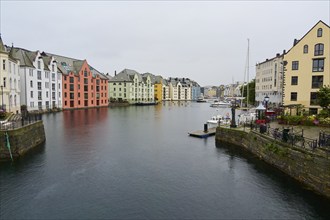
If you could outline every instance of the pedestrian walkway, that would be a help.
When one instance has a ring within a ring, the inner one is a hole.
[[[270,125],[270,128],[288,128],[292,129],[292,127],[295,132],[302,131],[303,129],[303,136],[312,139],[318,139],[319,137],[320,132],[324,132],[330,134],[330,127],[312,126],[291,125],[289,125],[278,124],[278,122],[272,122],[268,125]]]

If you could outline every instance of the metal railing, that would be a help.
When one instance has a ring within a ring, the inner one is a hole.
[[[299,130],[294,130],[294,128],[293,127],[289,128],[270,128],[269,124],[265,125],[261,125],[253,123],[249,123],[251,124],[244,124],[244,127],[249,127],[250,129],[260,133],[264,135],[266,135],[278,141],[289,144],[296,147],[303,148],[307,150],[313,150],[320,146],[329,148],[330,150],[330,134],[320,133],[319,138],[319,140],[315,138],[316,139],[309,138],[304,136],[304,131],[303,129]]]
[[[33,115],[28,115],[28,116],[19,120],[13,121],[5,121],[0,123],[0,130],[11,130],[23,127],[37,122],[42,120],[42,115],[40,114],[31,114]]]

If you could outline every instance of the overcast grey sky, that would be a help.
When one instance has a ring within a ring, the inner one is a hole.
[[[329,25],[329,17],[330,5],[329,0],[322,1],[184,1],[9,1],[1,0],[1,24],[0,28],[1,36],[5,44],[28,49],[33,51],[38,50],[79,59],[87,59],[88,63],[101,72],[113,75],[115,70],[120,71],[126,68],[135,70],[141,73],[148,72],[166,77],[186,77],[197,81],[201,86],[227,84],[237,81],[243,81],[247,57],[248,39],[250,39],[249,78],[255,77],[255,64],[291,48],[294,38],[299,39],[321,19]]]

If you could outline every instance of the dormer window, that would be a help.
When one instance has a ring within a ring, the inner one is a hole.
[[[317,31],[317,37],[322,37],[322,32],[323,32],[322,28],[319,28]]]
[[[308,45],[304,45],[303,52],[304,54],[308,53]]]

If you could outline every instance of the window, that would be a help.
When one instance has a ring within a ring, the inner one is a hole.
[[[304,45],[303,52],[304,54],[308,53],[308,45]]]
[[[298,70],[299,65],[299,61],[292,61],[292,70]]]
[[[30,97],[33,98],[33,91],[30,92]]]
[[[3,70],[7,69],[6,68],[6,61],[7,60],[3,59]]]
[[[41,90],[42,88],[41,82],[39,82],[37,83],[38,87],[38,90]]]
[[[67,89],[67,84],[64,84],[64,89]]]
[[[324,44],[323,44],[319,43],[321,44],[316,44],[314,50],[314,54],[315,56],[322,55],[323,55],[324,49]]]
[[[38,100],[41,100],[42,98],[42,92],[40,90],[38,93]]]
[[[74,77],[70,77],[70,83],[74,83]]]
[[[33,69],[29,69],[29,76],[33,77]]]
[[[70,93],[70,99],[74,99],[74,93]]]
[[[291,92],[291,99],[289,100],[293,101],[297,101],[297,92]]]
[[[323,72],[324,70],[324,59],[314,59],[313,62],[313,70],[311,71],[316,72]]]
[[[316,108],[309,108],[309,115],[316,115],[318,113],[318,109]]]
[[[319,28],[317,31],[317,37],[322,37],[322,32],[323,32],[322,28]]]
[[[53,73],[55,70],[55,65],[53,63],[52,68]]]
[[[49,94],[47,90],[46,92],[46,98],[48,98],[48,94]]]
[[[34,107],[34,102],[30,102],[30,107]]]
[[[311,92],[310,95],[310,105],[318,105],[319,104],[318,101],[317,96],[317,92]]]
[[[52,73],[52,81],[55,81],[55,75],[56,77],[55,73]]]
[[[70,91],[74,91],[74,84],[70,84]]]
[[[30,87],[33,88],[33,81],[31,79],[30,83]]]
[[[41,69],[41,62],[39,60],[38,63],[37,61],[38,69]]]
[[[45,73],[45,78],[48,79],[49,77],[49,72],[47,70]]]
[[[37,71],[37,79],[41,80],[41,71]]]
[[[319,88],[323,86],[323,76],[312,76],[312,88]]]

